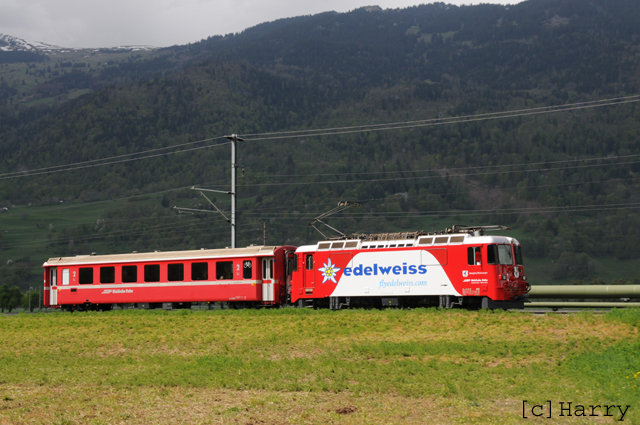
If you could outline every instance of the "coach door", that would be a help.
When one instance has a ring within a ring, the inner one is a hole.
[[[274,301],[274,294],[273,271],[273,257],[263,258],[262,271],[262,301],[267,302]]]
[[[49,269],[50,276],[49,274],[50,292],[50,305],[57,305],[57,267],[53,267]]]
[[[314,276],[314,264],[313,253],[303,253],[304,268],[303,273],[304,278],[303,281],[304,288],[309,290],[307,292],[311,293],[315,285]]]

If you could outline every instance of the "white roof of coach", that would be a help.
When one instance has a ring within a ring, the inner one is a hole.
[[[268,256],[273,255],[276,248],[275,246],[250,246],[245,248],[223,249],[208,249],[180,251],[134,253],[103,255],[85,255],[70,257],[57,257],[51,258],[44,263],[44,266],[59,266],[64,265],[87,264],[123,263],[140,262],[171,261],[199,260],[217,258],[226,258],[250,256]]]

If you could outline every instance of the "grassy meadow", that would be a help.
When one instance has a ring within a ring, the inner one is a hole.
[[[283,309],[276,310],[148,311],[128,310],[103,313],[74,313],[24,314],[0,317],[0,424],[36,423],[71,424],[141,424],[154,423],[233,424],[328,423],[365,424],[396,423],[463,424],[539,423],[543,420],[522,419],[522,401],[541,405],[548,400],[586,405],[630,405],[622,423],[640,423],[640,310],[614,311],[608,314],[540,315],[512,312],[417,310],[331,311]],[[545,423],[619,422],[620,417],[563,418],[555,417]]]

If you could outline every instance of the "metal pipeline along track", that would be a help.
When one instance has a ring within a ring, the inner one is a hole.
[[[529,299],[547,299],[566,300],[568,299],[576,301],[535,301],[525,303],[525,308],[601,308],[605,309],[614,308],[621,308],[640,307],[640,302],[628,302],[632,299],[640,299],[640,285],[532,285],[529,294]],[[584,299],[612,300],[610,301],[577,301]],[[612,301],[615,299],[619,301]]]

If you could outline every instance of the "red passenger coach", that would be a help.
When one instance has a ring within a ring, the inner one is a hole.
[[[45,305],[55,308],[76,309],[110,309],[113,304],[135,303],[144,307],[157,307],[170,302],[173,307],[189,307],[194,302],[229,302],[238,307],[279,305],[285,302],[290,273],[287,266],[292,264],[294,246],[251,246],[245,248],[141,253],[106,255],[92,255],[69,257],[51,258],[44,265]]]
[[[467,227],[454,227],[442,233],[420,232],[365,235],[355,235],[350,238],[320,242],[314,245],[297,248],[297,269],[292,274],[291,301],[301,304],[337,309],[347,306],[363,307],[396,306],[414,307],[427,306],[451,307],[455,305],[473,308],[522,308],[529,289],[524,273],[521,247],[516,239],[503,236],[485,236],[483,231],[505,229],[501,226]]]

